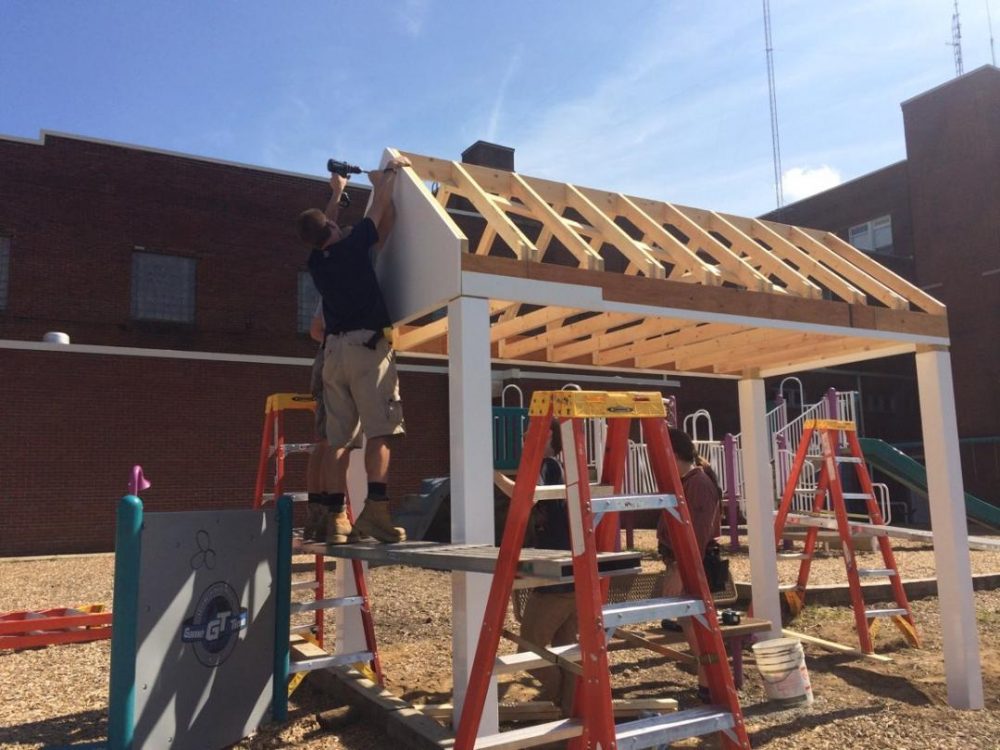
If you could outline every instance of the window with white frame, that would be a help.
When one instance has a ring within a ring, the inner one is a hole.
[[[195,316],[195,283],[196,261],[192,258],[135,250],[132,256],[131,314],[134,319],[141,320],[186,323],[193,323]]]
[[[849,242],[857,248],[866,252],[885,254],[891,254],[893,250],[893,242],[891,216],[886,215],[849,228],[848,236]]]
[[[297,327],[298,333],[307,333],[319,303],[320,296],[308,271],[300,271],[298,277],[298,294]]]
[[[0,236],[0,310],[6,309],[8,303],[9,273],[10,237]]]

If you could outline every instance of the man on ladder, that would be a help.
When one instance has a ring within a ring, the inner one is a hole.
[[[391,159],[385,169],[367,173],[374,191],[366,217],[354,227],[341,227],[320,209],[307,209],[297,218],[298,237],[313,248],[307,265],[322,299],[325,332],[323,378],[327,439],[335,452],[336,473],[335,502],[330,508],[327,541],[333,543],[355,542],[369,535],[382,542],[405,542],[405,530],[393,526],[388,506],[387,483],[391,438],[405,433],[395,360],[387,332],[391,332],[391,323],[374,268],[373,255],[391,231],[394,214],[392,194],[396,171],[410,164],[405,158]],[[361,430],[366,435],[365,466],[368,477],[368,494],[364,509],[351,528],[344,505],[349,447]],[[330,205],[337,205],[346,186],[346,178],[335,173],[331,178],[332,195]]]

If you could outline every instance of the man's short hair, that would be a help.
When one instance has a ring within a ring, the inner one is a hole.
[[[305,243],[314,248],[319,248],[326,242],[330,235],[326,216],[321,210],[313,208],[302,212],[296,219],[296,229],[298,237]]]

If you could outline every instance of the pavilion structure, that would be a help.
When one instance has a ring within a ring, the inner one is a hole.
[[[447,354],[449,365],[452,542],[493,543],[492,498],[492,453],[481,437],[491,420],[491,365],[497,362],[556,366],[565,371],[586,368],[736,379],[742,432],[754,612],[781,627],[773,525],[775,500],[768,455],[763,378],[893,355],[914,355],[916,364],[943,625],[944,657],[949,702],[955,707],[982,708],[983,699],[945,306],[831,233],[679,205],[387,149],[382,160],[402,152],[414,165],[401,171],[395,187],[396,224],[376,265],[396,328],[394,342],[398,352]],[[489,589],[489,575],[456,572],[453,577],[454,700],[458,716]],[[496,714],[486,714],[482,730],[495,729]]]

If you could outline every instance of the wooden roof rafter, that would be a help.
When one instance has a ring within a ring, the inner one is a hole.
[[[831,233],[517,174],[507,171],[409,154],[414,164],[399,183],[414,191],[410,210],[438,227],[425,233],[412,229],[451,249],[428,255],[438,260],[392,275],[396,295],[411,296],[406,280],[418,276],[432,293],[401,307],[394,319],[419,321],[396,332],[399,349],[441,353],[448,321],[428,318],[425,311],[458,296],[512,300],[490,308],[490,342],[498,359],[735,376],[747,371],[785,372],[797,362],[848,361],[853,350],[863,358],[947,343],[946,310],[938,302]],[[472,212],[449,209],[459,197]],[[448,271],[445,280],[436,278],[437,262]],[[435,211],[418,208],[429,199]],[[429,183],[438,183],[432,198]]]

